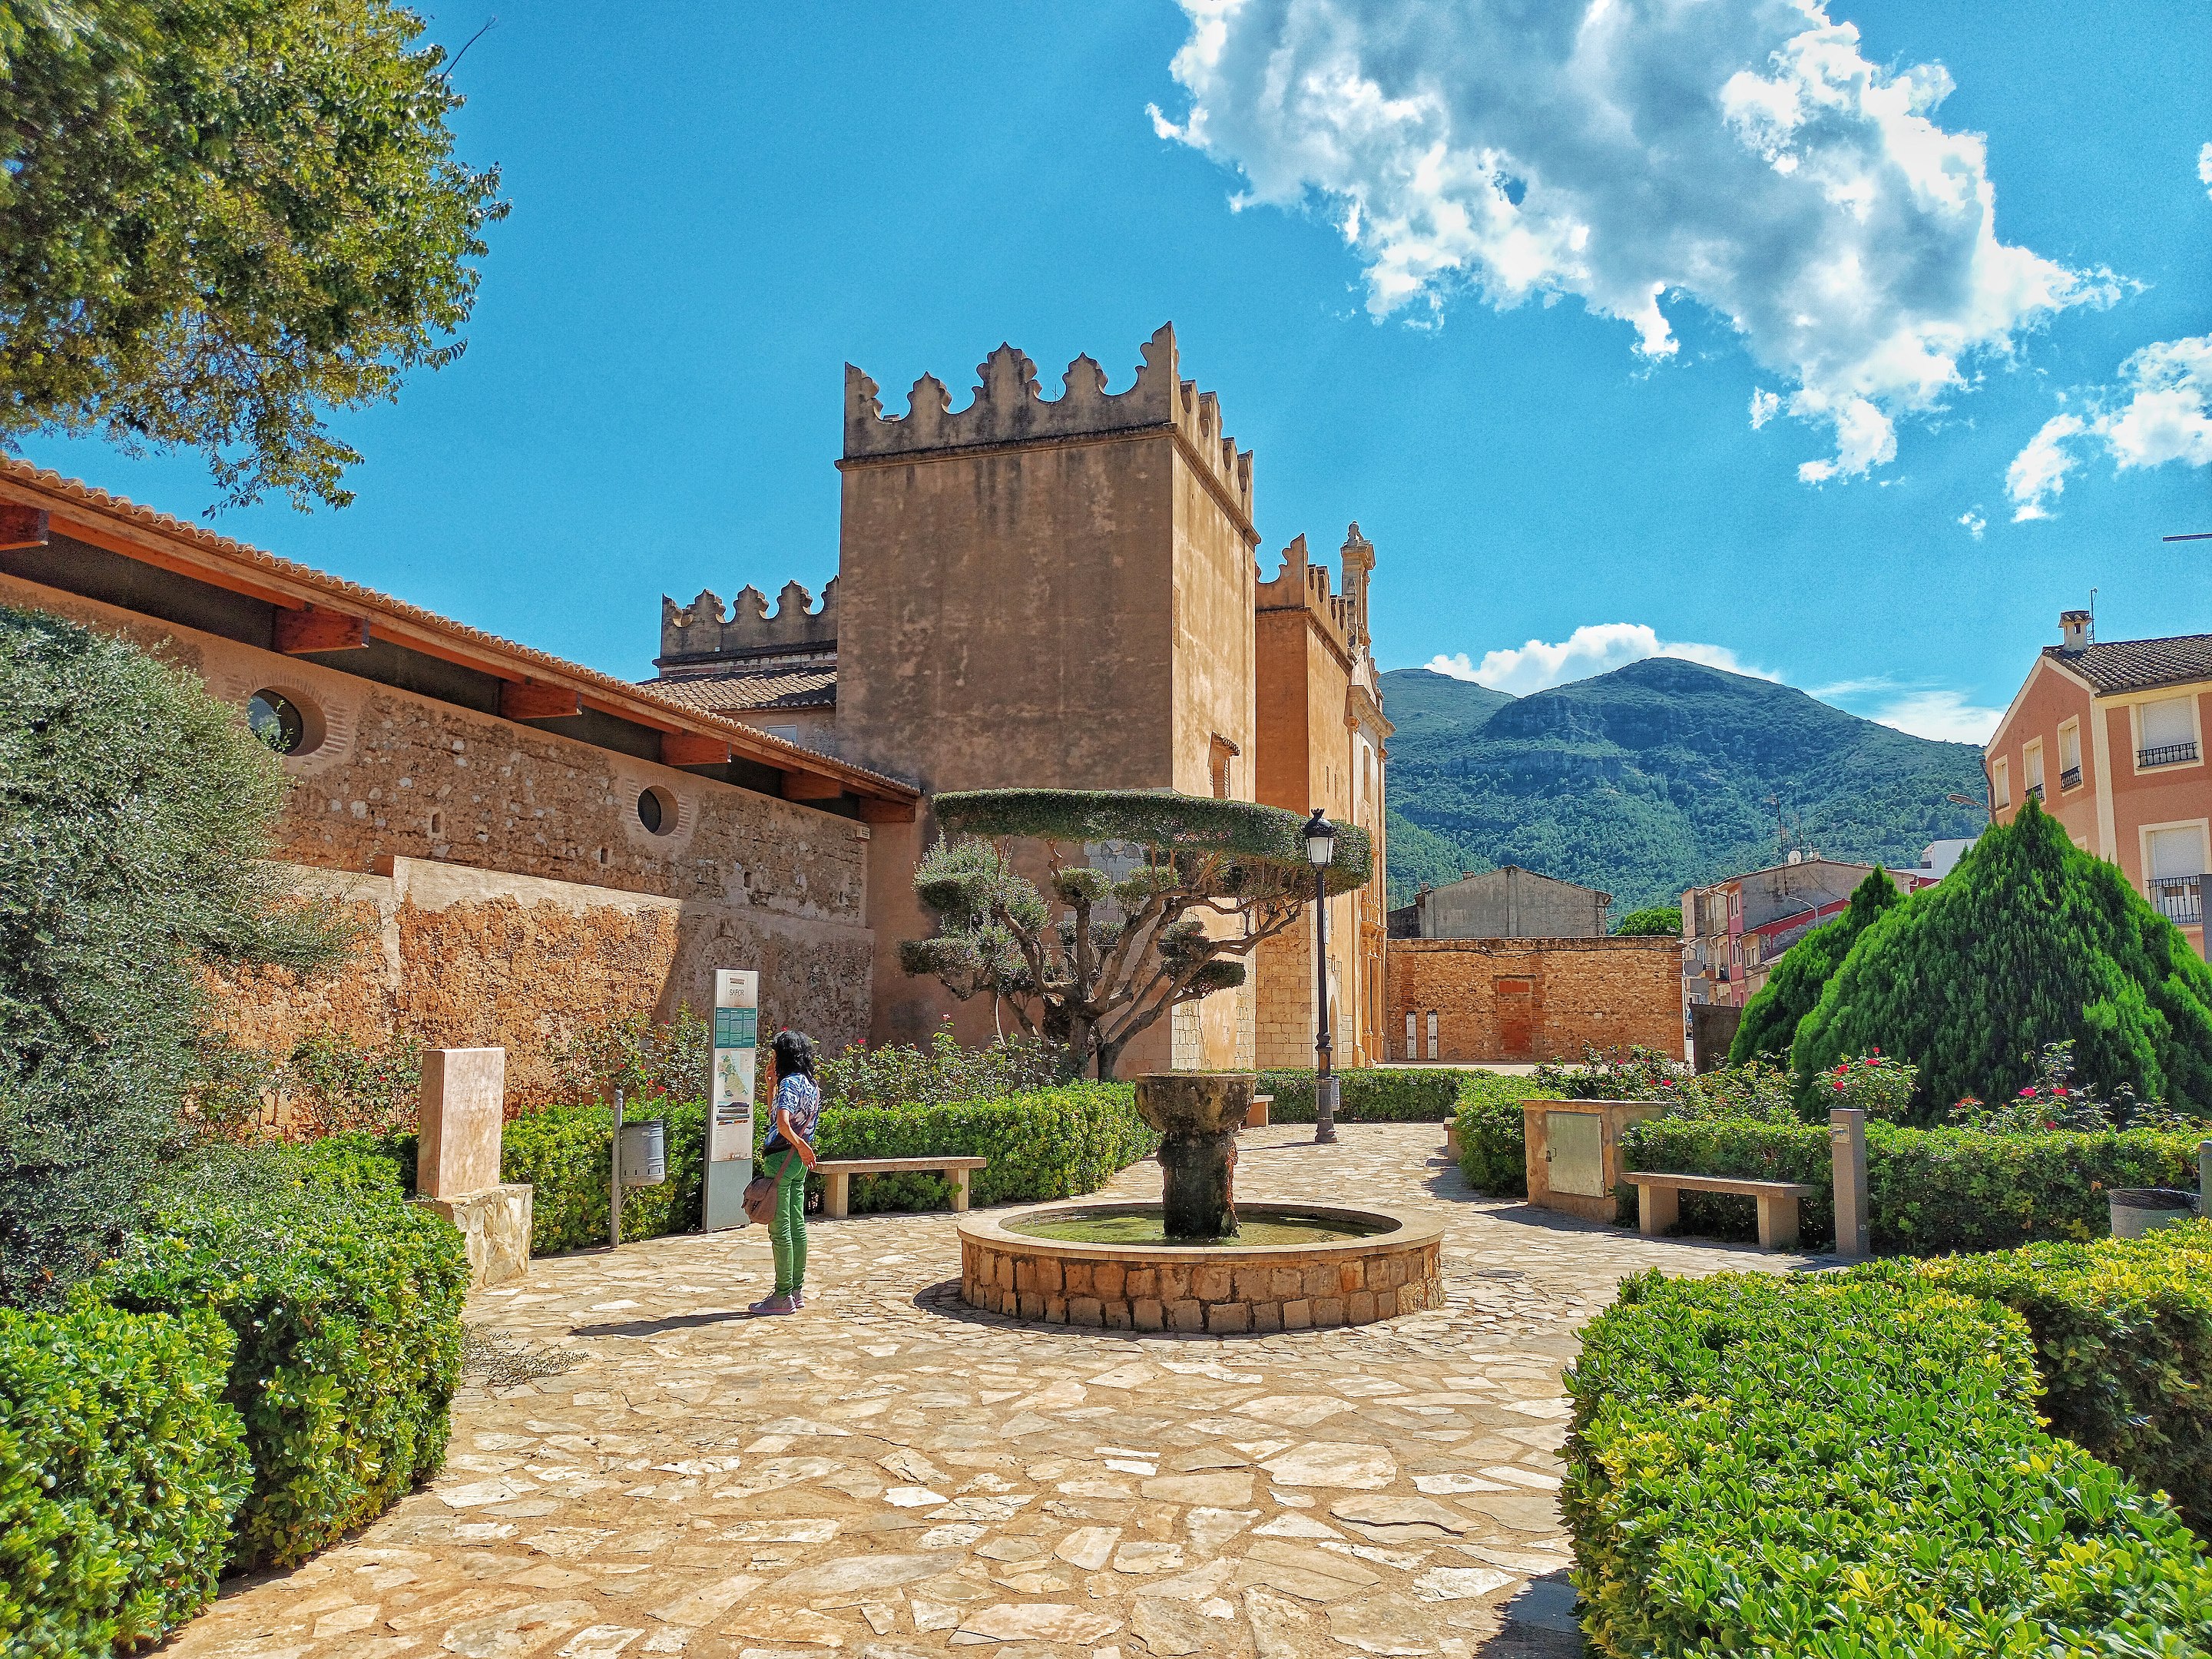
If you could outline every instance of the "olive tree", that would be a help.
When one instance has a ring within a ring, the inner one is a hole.
[[[945,833],[916,867],[915,890],[938,924],[933,936],[900,943],[901,967],[910,975],[935,977],[958,1000],[990,994],[1011,1009],[1024,1033],[1063,1045],[1102,1079],[1111,1079],[1126,1044],[1179,1006],[1242,984],[1258,945],[1298,921],[1314,890],[1298,814],[1250,803],[1145,791],[994,790],[938,795],[932,806]],[[1371,847],[1363,830],[1340,825],[1325,882],[1331,895],[1364,886],[1371,873]],[[1105,848],[1119,849],[1119,872],[1091,861]],[[1017,842],[1035,849],[1025,862]]]

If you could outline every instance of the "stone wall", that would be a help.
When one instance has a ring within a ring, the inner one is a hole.
[[[289,866],[295,891],[334,902],[358,929],[353,957],[341,972],[307,979],[283,969],[210,975],[232,1036],[245,1046],[278,1055],[313,1031],[338,1032],[370,1043],[404,1032],[431,1047],[503,1047],[508,1053],[507,1083],[510,1107],[544,1101],[555,1093],[551,1054],[584,1026],[633,1013],[666,1019],[685,1003],[696,1012],[711,1007],[716,967],[758,968],[763,1025],[805,1029],[833,1054],[866,1036],[872,933],[852,925],[784,916],[712,901],[684,901],[400,858],[385,877]]]
[[[1680,942],[1664,938],[1389,941],[1387,1057],[1426,1059],[1426,1018],[1432,1011],[1437,1016],[1439,1060],[1464,1063],[1576,1059],[1586,1045],[1601,1049],[1644,1045],[1678,1057],[1683,1051]],[[1415,1017],[1420,1052],[1406,1053],[1405,1023],[1409,1012]]]

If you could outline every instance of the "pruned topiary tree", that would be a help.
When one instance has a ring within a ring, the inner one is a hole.
[[[1791,1056],[1807,1096],[1825,1067],[1876,1049],[1919,1066],[1916,1115],[1931,1121],[1963,1097],[2002,1100],[2036,1083],[2044,1045],[2072,1040],[2078,1080],[2102,1097],[2125,1086],[2197,1117],[2212,1112],[2212,973],[2177,928],[2131,887],[2118,866],[2080,850],[2031,798],[2011,823],[1990,829],[1948,878],[1881,915],[1860,935],[1797,1030]]]
[[[1771,971],[1764,986],[1746,1005],[1729,1054],[1729,1064],[1741,1066],[1758,1058],[1787,1064],[1799,1024],[1818,1002],[1826,984],[1861,933],[1879,916],[1904,901],[1887,871],[1876,867],[1854,890],[1845,912],[1808,933],[1787,950]]]
[[[269,833],[287,787],[276,756],[191,676],[125,643],[50,616],[0,607],[0,1304],[51,1304],[120,1243],[195,1092],[210,1081],[210,1000],[200,970],[212,961],[321,966],[343,953],[344,937],[327,911],[284,905],[279,874],[266,862]]]
[[[900,964],[909,975],[937,977],[957,999],[988,994],[1003,1000],[1027,1034],[1063,1044],[1102,1079],[1110,1079],[1127,1043],[1178,1006],[1243,983],[1251,953],[1300,918],[1314,889],[1298,814],[1246,802],[1142,791],[996,790],[938,795],[932,805],[946,834],[916,867],[915,890],[939,925],[934,936],[900,943]],[[1331,895],[1354,890],[1370,878],[1371,849],[1364,830],[1340,824],[1327,881]],[[1129,867],[1119,876],[1091,863],[1086,850],[1103,844],[1127,848]],[[1011,844],[1019,840],[1042,843],[1042,883],[1022,872]]]

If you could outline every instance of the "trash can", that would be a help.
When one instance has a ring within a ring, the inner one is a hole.
[[[2198,1195],[2177,1189],[2114,1188],[2109,1190],[2112,1237],[2118,1239],[2138,1239],[2154,1229],[2186,1221],[2198,1213]]]
[[[657,1119],[623,1123],[621,1128],[620,1162],[623,1186],[661,1185],[666,1179],[665,1120]]]

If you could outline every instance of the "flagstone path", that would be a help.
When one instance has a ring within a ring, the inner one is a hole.
[[[968,1310],[957,1298],[957,1245],[949,1216],[860,1217],[814,1228],[810,1305],[792,1319],[744,1318],[771,1276],[763,1230],[662,1240],[534,1262],[526,1282],[475,1297],[471,1319],[589,1356],[579,1368],[528,1384],[461,1392],[446,1471],[364,1532],[292,1571],[242,1579],[169,1646],[189,1659],[891,1659],[978,1651],[979,1659],[1349,1658],[1359,1655],[1498,1659],[1578,1654],[1556,1494],[1567,1407],[1559,1383],[1580,1324],[1604,1306],[1626,1273],[1789,1268],[1804,1259],[1698,1242],[1655,1241],[1474,1196],[1443,1156],[1438,1126],[1347,1126],[1333,1149],[1284,1127],[1246,1135],[1237,1178],[1243,1195],[1389,1204],[1444,1218],[1447,1306],[1377,1326],[1249,1337],[1145,1336],[1024,1325]],[[1157,1195],[1157,1166],[1142,1164],[1113,1184],[1115,1194]]]

